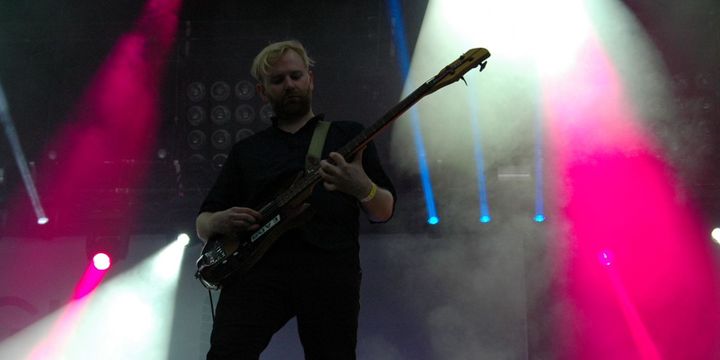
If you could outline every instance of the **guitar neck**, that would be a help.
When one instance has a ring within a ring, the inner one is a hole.
[[[392,122],[425,96],[445,86],[462,78],[462,75],[472,68],[482,64],[481,72],[485,65],[484,61],[491,55],[485,48],[475,48],[462,55],[459,59],[442,69],[438,74],[427,81],[403,99],[378,120],[366,128],[354,138],[341,148],[336,151],[346,159],[350,159],[356,153],[365,146],[377,135]],[[261,208],[260,212],[265,218],[269,218],[278,212],[280,208],[288,204],[321,180],[317,167],[309,170],[289,188],[272,201]]]
[[[425,83],[403,99],[378,120],[366,128],[359,134],[349,142],[337,151],[345,158],[348,159],[358,151],[364,147],[386,127],[395,120],[426,95],[429,93],[432,86],[430,83],[432,80]]]

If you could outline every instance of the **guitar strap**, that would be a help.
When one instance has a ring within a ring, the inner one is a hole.
[[[312,169],[317,168],[321,159],[322,152],[331,122],[319,120],[316,124],[306,158],[306,172],[308,172]]]

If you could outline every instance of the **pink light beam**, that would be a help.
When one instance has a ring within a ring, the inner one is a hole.
[[[720,334],[720,323],[717,278],[702,225],[692,204],[683,201],[683,189],[652,136],[641,127],[622,88],[620,79],[605,51],[597,40],[589,40],[571,70],[562,77],[543,79],[543,90],[549,163],[555,182],[551,184],[565,231],[562,239],[568,252],[556,256],[565,262],[557,283],[563,284],[559,294],[569,306],[562,320],[555,324],[559,334],[556,351],[559,359],[681,359],[720,358],[716,344]],[[611,266],[598,264],[598,253],[611,248]]]

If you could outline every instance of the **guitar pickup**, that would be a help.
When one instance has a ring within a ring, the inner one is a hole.
[[[216,263],[225,258],[226,258],[226,253],[223,247],[219,243],[217,247],[216,245],[211,251],[205,253],[204,256],[207,265],[211,265]]]
[[[253,242],[253,243],[269,230],[278,223],[279,223],[281,219],[280,214],[278,214],[268,222],[261,228],[256,231],[256,232],[251,235],[250,241]]]

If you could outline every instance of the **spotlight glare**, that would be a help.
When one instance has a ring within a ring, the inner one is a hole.
[[[534,218],[534,221],[540,223],[545,221],[545,216],[541,214],[537,214]]]
[[[488,223],[491,222],[491,217],[488,215],[484,215],[480,217],[480,222],[484,223]]]
[[[608,267],[612,265],[613,261],[613,257],[611,252],[608,250],[602,250],[598,255],[598,259],[601,264]]]
[[[439,218],[435,216],[431,216],[433,217],[428,218],[427,222],[431,225],[434,225],[439,223]]]
[[[93,256],[93,264],[97,270],[106,270],[110,267],[111,263],[111,259],[110,258],[107,254],[100,252]]]
[[[720,227],[717,227],[713,229],[711,233],[711,237],[713,238],[716,243],[720,244]]]
[[[180,244],[182,246],[186,246],[190,243],[190,239],[189,235],[185,233],[182,233],[178,235],[177,240]]]
[[[49,221],[50,220],[46,217],[39,217],[37,221],[38,224],[40,225],[44,225],[48,223]]]

